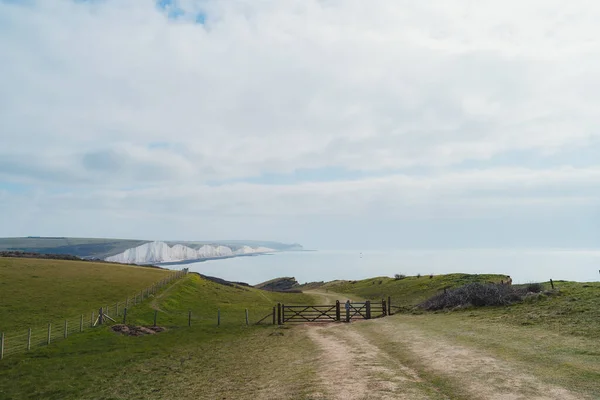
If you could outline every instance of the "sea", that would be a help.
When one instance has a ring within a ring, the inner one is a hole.
[[[279,252],[270,254],[204,261],[182,265],[168,265],[169,269],[180,269],[186,267],[191,271],[232,281],[243,282],[254,285],[277,277],[294,277],[301,283],[317,281],[346,280],[357,280],[380,276],[392,277],[396,274],[403,274],[408,276],[455,273],[484,274],[500,274],[512,276],[513,283],[543,282],[550,279],[586,282],[600,280],[600,249],[467,249],[431,250],[358,251],[336,250]]]

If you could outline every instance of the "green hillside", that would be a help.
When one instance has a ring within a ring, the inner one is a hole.
[[[354,294],[366,299],[375,300],[386,299],[390,295],[393,305],[408,308],[417,305],[432,296],[447,288],[458,287],[469,283],[480,282],[499,282],[507,277],[503,275],[496,275],[486,274],[476,275],[456,273],[454,274],[438,275],[431,278],[428,275],[419,277],[415,276],[406,277],[399,279],[384,277],[378,277],[355,281],[335,281],[323,284],[319,288],[341,293]]]
[[[143,240],[115,239],[105,238],[81,238],[59,237],[17,237],[13,238],[0,238],[0,251],[18,251],[49,254],[68,254],[84,258],[93,257],[97,259],[102,259],[111,255],[120,253],[130,248],[139,246],[149,241]]]
[[[16,258],[0,258],[0,331],[9,332],[44,326],[49,322],[74,317],[83,313],[87,314],[105,304],[114,304],[166,277],[171,272],[164,269],[94,262]]]
[[[166,328],[165,332],[141,337],[125,336],[115,333],[107,325],[93,328],[27,353],[12,354],[0,362],[0,398],[18,399],[25,398],[61,399],[200,398],[251,398],[258,387],[283,384],[290,390],[301,395],[306,388],[305,383],[314,373],[309,362],[314,347],[306,337],[292,330],[272,326],[270,314],[273,306],[280,302],[288,304],[312,304],[313,297],[303,294],[269,292],[234,284],[220,284],[191,273],[128,311],[127,324],[151,325],[157,310],[157,324]],[[80,280],[75,279],[70,286],[74,288],[80,283],[78,290],[46,297],[48,309],[57,308],[64,298],[74,302],[87,292],[88,273],[86,262],[78,267]],[[122,274],[121,268],[128,268],[132,271],[162,271],[151,269],[100,264],[109,269],[102,271],[114,286],[120,279],[130,283],[131,276]],[[34,308],[20,302],[13,305],[13,311],[34,316],[38,314]],[[31,267],[39,271],[47,267],[47,260],[9,260],[15,270],[15,262],[32,262]],[[291,369],[287,368],[288,359],[278,354],[286,354],[297,360],[305,360]],[[39,278],[28,277],[29,284],[36,280],[52,282],[53,278],[49,274]],[[62,269],[76,277],[76,271],[63,265]],[[266,315],[266,323],[262,325],[253,324]],[[245,309],[249,312],[250,325],[246,326]],[[221,314],[221,324],[217,326],[217,312]],[[187,323],[190,310],[192,315],[190,328]]]
[[[472,318],[478,318],[487,323],[501,322],[519,326],[536,326],[554,329],[559,325],[564,333],[588,337],[600,337],[600,282],[580,283],[576,282],[554,281],[555,288],[553,292],[549,281],[542,284],[547,293],[533,294],[520,303],[504,306],[475,308],[471,307],[453,312],[467,314]],[[334,281],[320,285],[318,291],[325,291],[352,294],[371,300],[381,300],[390,296],[395,312],[401,311],[415,313],[424,313],[413,307],[444,290],[476,282],[499,282],[507,277],[500,275],[484,275],[448,274],[435,276],[407,277],[400,279],[385,277],[372,278],[358,281]],[[439,312],[451,312],[447,310]]]

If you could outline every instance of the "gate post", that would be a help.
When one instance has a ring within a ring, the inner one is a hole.
[[[350,321],[350,309],[348,308],[346,308],[346,322],[349,323]]]
[[[386,303],[385,299],[382,299],[382,313],[384,317],[388,315],[387,310]]]
[[[369,300],[367,300],[365,304],[366,306],[366,319],[371,319],[371,304]]]
[[[272,324],[275,325],[276,323],[276,308],[277,307],[273,306],[272,315]]]
[[[282,324],[281,313],[281,303],[278,303],[277,306],[277,324],[280,325]]]
[[[388,310],[386,311],[388,311],[388,315],[393,315],[391,307],[391,296],[388,296],[387,303]]]
[[[340,304],[339,300],[336,300],[336,321],[340,322],[339,321],[341,320],[340,309]]]

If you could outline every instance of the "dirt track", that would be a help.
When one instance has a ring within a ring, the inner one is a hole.
[[[306,333],[321,351],[317,361],[322,390],[316,391],[311,398],[334,399],[454,399],[533,400],[575,400],[586,398],[558,386],[551,385],[528,373],[520,366],[479,349],[464,346],[445,338],[437,337],[431,332],[422,330],[411,324],[403,324],[401,315],[377,320],[319,326],[304,326]]]

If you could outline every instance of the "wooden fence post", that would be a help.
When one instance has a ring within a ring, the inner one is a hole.
[[[247,327],[249,324],[249,322],[248,309],[245,309],[245,320]]]
[[[282,325],[285,324],[285,307],[283,303],[281,305],[281,311]]]
[[[84,315],[82,314],[80,318],[80,333],[83,332],[83,321]]]
[[[336,300],[336,321],[340,321],[341,319],[340,301],[338,300]]]
[[[32,331],[30,327],[28,330],[28,336],[27,351],[30,351],[31,347],[31,339]]]
[[[159,311],[155,310],[154,315],[154,322],[153,326],[156,327],[157,321],[157,312]]]
[[[282,324],[281,319],[281,303],[278,303],[277,306],[277,324],[280,325]]]
[[[382,299],[382,312],[383,316],[387,316],[387,310],[386,303],[385,299]]]
[[[553,280],[551,279],[550,278],[550,283],[553,290],[554,290],[555,287],[554,286]]]
[[[0,335],[0,360],[2,360],[4,356],[4,349],[5,335],[3,331]]]
[[[68,329],[67,320],[65,320],[64,327],[64,338],[67,338],[68,336]]]
[[[118,301],[115,305],[115,316],[118,316],[119,314],[119,310],[118,305],[119,305]]]
[[[49,345],[51,341],[51,323],[48,324],[47,339],[47,344]]]
[[[217,322],[218,322],[217,326],[221,326],[220,325],[221,316],[220,309],[218,309]]]
[[[371,304],[369,300],[367,300],[365,304],[366,306],[366,319],[371,319]]]
[[[125,326],[126,322],[127,312],[127,308],[124,308],[123,313],[123,323]]]
[[[350,307],[346,306],[345,308],[346,312],[346,322],[349,323],[350,321]],[[346,305],[348,304],[347,302]]]
[[[93,327],[94,325],[94,313],[92,310],[91,315],[91,320],[90,327]]]
[[[277,307],[273,306],[272,315],[272,324],[275,325],[276,323],[276,308]]]
[[[393,315],[391,305],[391,296],[388,296],[387,302],[388,314],[389,315]]]
[[[99,309],[98,324],[101,325],[102,325],[104,321],[104,311],[102,307]]]
[[[192,313],[191,310],[189,310],[188,315],[188,327],[191,327],[191,317]]]

